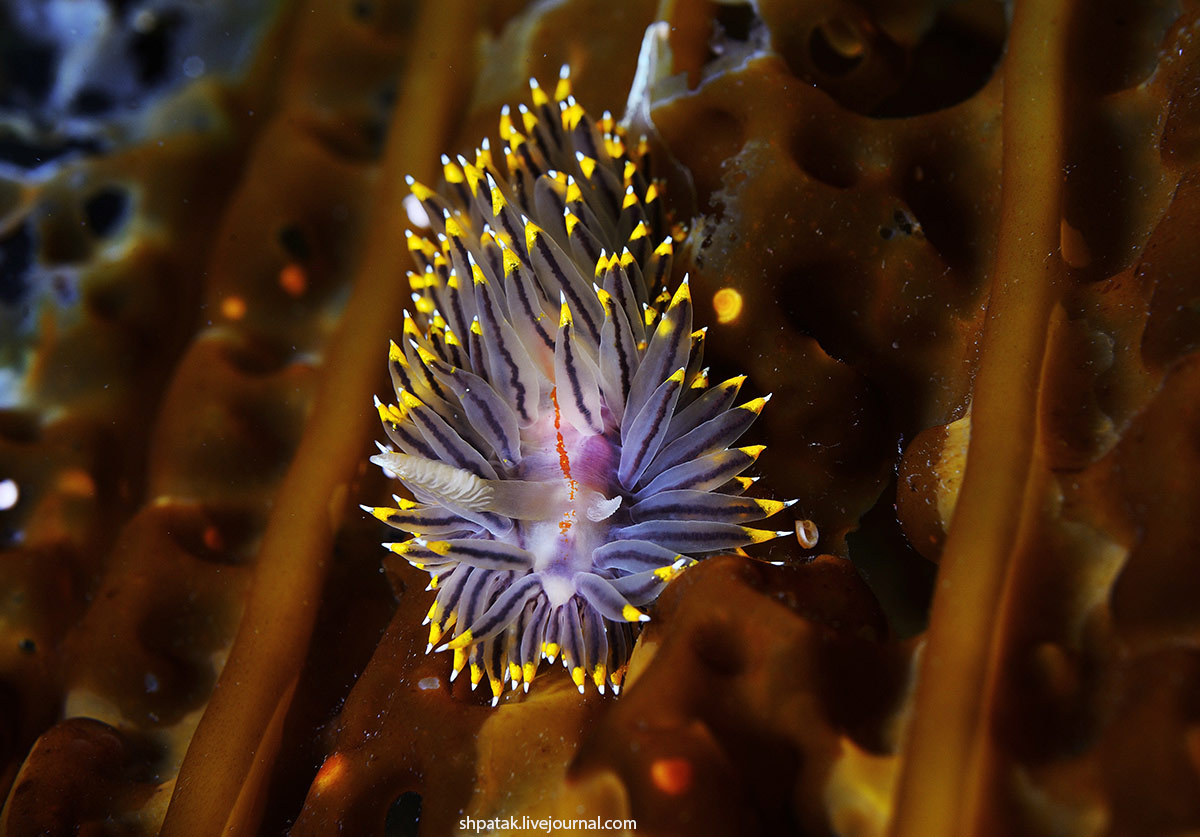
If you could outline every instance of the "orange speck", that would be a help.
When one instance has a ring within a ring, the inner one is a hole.
[[[334,785],[344,776],[347,767],[345,758],[342,754],[334,753],[326,758],[314,779],[312,787],[316,793],[322,793]]]
[[[91,497],[95,495],[95,484],[90,474],[81,469],[69,469],[61,474],[58,479],[58,488],[65,494],[83,497]]]
[[[295,263],[289,263],[282,268],[279,275],[279,283],[285,292],[294,297],[300,297],[307,289],[307,274],[303,267]]]
[[[247,308],[245,302],[241,297],[235,296],[225,297],[221,304],[221,312],[224,317],[231,320],[240,320],[246,313]]]
[[[203,541],[206,548],[213,551],[219,551],[223,549],[225,545],[224,541],[218,529],[214,525],[210,525],[205,528],[203,535]]]
[[[656,759],[650,766],[650,777],[655,787],[664,793],[671,795],[680,795],[687,791],[692,785],[692,767],[690,762],[683,758]]]
[[[738,291],[732,288],[726,287],[717,291],[713,298],[713,305],[719,324],[726,324],[732,322],[740,316],[744,305],[743,297]]]

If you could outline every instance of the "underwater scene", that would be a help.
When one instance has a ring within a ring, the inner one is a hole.
[[[611,833],[633,835],[1180,835],[1200,833],[1200,533],[1189,528],[1200,509],[1200,3],[1188,0],[43,0],[0,1],[0,835],[388,835]]]

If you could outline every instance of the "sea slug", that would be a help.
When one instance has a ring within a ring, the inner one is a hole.
[[[362,508],[413,537],[384,545],[430,575],[436,597],[428,613],[429,647],[453,651],[452,679],[468,667],[473,688],[487,673],[496,705],[506,683],[528,689],[542,659],[561,659],[582,694],[585,680],[618,693],[644,608],[681,571],[708,553],[732,550],[790,533],[745,527],[791,504],[741,496],[753,480],[739,475],[757,459],[762,447],[730,447],[759,415],[769,396],[734,406],[744,376],[710,386],[701,362],[705,330],[693,331],[693,310],[687,278],[669,291],[674,238],[667,230],[659,183],[651,178],[645,139],[633,147],[608,112],[594,122],[573,99],[564,67],[552,97],[531,80],[532,107],[501,111],[502,160],[495,158],[486,139],[472,159],[442,157],[445,183],[439,193],[409,178],[412,194],[427,216],[432,237],[406,233],[419,272],[409,274],[414,308],[388,358],[397,403],[376,402],[389,442],[371,460],[404,485],[415,500],[395,497],[396,507]]]

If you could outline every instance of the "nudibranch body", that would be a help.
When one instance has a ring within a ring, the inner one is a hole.
[[[403,340],[391,346],[389,364],[397,403],[375,402],[390,443],[371,459],[406,486],[414,500],[396,498],[397,507],[363,508],[412,538],[384,545],[429,574],[437,595],[428,613],[429,649],[453,650],[452,679],[468,666],[473,688],[487,673],[496,704],[506,682],[528,688],[542,660],[561,659],[581,693],[588,678],[601,691],[619,689],[643,610],[675,575],[703,555],[740,548],[788,533],[746,527],[790,504],[742,496],[752,479],[740,476],[763,448],[731,446],[756,418],[770,396],[734,406],[743,376],[710,386],[700,362],[705,330],[694,331],[687,278],[669,293],[673,237],[651,244],[666,229],[658,184],[651,179],[644,140],[634,149],[608,113],[595,123],[571,97],[565,67],[552,98],[531,80],[533,107],[501,112],[502,166],[485,141],[472,160],[442,158],[446,185],[441,195],[409,178],[410,189],[428,217],[433,237],[406,234],[419,271],[410,275],[414,311],[405,316]]]

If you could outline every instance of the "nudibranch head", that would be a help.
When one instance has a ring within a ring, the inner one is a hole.
[[[710,386],[700,360],[705,330],[693,331],[693,307],[686,278],[669,292],[673,244],[642,142],[633,147],[608,113],[596,123],[574,102],[565,67],[552,98],[532,81],[532,106],[501,112],[502,162],[485,142],[472,159],[443,157],[445,185],[440,193],[409,178],[409,187],[429,218],[432,237],[406,233],[419,271],[410,275],[414,311],[405,315],[402,340],[391,345],[389,363],[397,403],[375,402],[390,442],[371,460],[405,485],[414,500],[396,498],[396,507],[363,508],[412,538],[384,545],[430,575],[436,597],[428,613],[429,647],[453,652],[452,679],[468,667],[473,687],[487,674],[496,704],[506,683],[527,689],[542,660],[561,659],[581,693],[586,682],[618,692],[644,609],[676,574],[706,554],[736,549],[787,533],[746,527],[789,504],[742,496],[752,480],[738,476],[757,459],[762,447],[731,447],[758,415],[770,396],[734,406],[743,376]]]

